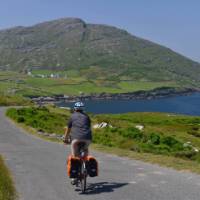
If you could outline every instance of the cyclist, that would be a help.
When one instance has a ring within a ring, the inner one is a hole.
[[[65,131],[64,138],[64,142],[67,143],[68,143],[68,139],[70,135],[71,137],[71,152],[73,156],[78,156],[78,144],[79,142],[83,142],[85,143],[85,147],[86,155],[88,154],[88,147],[91,142],[92,138],[91,123],[91,121],[89,117],[84,111],[84,107],[85,107],[83,102],[79,101],[74,104],[74,111],[69,120],[68,123],[67,127]]]

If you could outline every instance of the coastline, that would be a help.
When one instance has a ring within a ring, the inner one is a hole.
[[[40,105],[43,104],[50,103],[52,104],[60,102],[65,102],[67,103],[82,100],[80,101],[95,100],[147,100],[164,98],[176,96],[190,95],[195,93],[200,92],[200,89],[190,88],[177,88],[167,87],[163,87],[161,88],[157,88],[152,90],[144,91],[146,90],[141,90],[133,92],[121,93],[100,93],[96,94],[96,93],[88,95],[87,94],[77,95],[68,96],[64,95],[47,96],[37,97],[31,97],[31,100],[36,103]]]

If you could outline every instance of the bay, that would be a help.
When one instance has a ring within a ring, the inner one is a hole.
[[[148,100],[89,100],[85,101],[86,109],[87,112],[90,112],[96,114],[111,113],[113,114],[131,112],[164,112],[189,115],[200,116],[200,93],[195,93],[190,95],[184,96],[179,96],[164,98]],[[66,103],[62,102],[58,104],[57,105],[61,107],[69,107],[73,108],[73,103]]]

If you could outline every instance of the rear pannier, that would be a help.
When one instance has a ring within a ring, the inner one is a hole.
[[[72,156],[73,155],[70,155],[67,160],[67,168],[68,176],[71,178],[77,178],[79,173],[80,173],[81,166],[81,162],[80,158]]]
[[[97,160],[93,157],[92,156],[88,156],[87,159],[87,168],[88,174],[91,178],[92,177],[98,176],[98,164]]]

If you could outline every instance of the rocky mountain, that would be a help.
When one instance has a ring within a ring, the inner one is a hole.
[[[5,70],[13,70],[20,71],[29,70],[35,68],[44,69],[67,70],[74,69],[78,70],[89,79],[95,79],[105,77],[109,79],[138,80],[149,81],[181,81],[185,83],[189,83],[196,86],[200,84],[200,64],[189,59],[167,48],[149,41],[136,37],[123,30],[113,27],[105,25],[87,24],[83,20],[75,18],[64,18],[56,20],[42,23],[29,27],[16,27],[0,31],[0,69]]]

